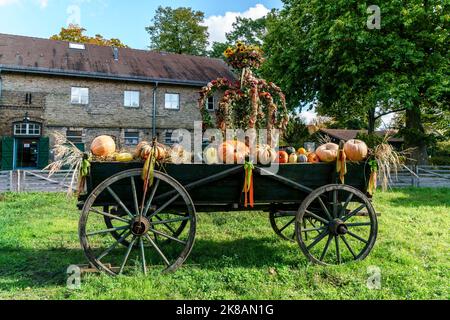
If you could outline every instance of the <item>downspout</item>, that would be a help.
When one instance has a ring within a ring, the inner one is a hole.
[[[158,88],[159,83],[157,82],[155,82],[155,86],[153,89],[153,106],[152,125],[152,138],[155,138],[156,136],[156,126],[157,120],[156,122],[157,110],[157,101],[156,96]]]

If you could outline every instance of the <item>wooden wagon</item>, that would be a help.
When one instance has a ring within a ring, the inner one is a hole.
[[[278,236],[288,241],[297,242],[301,250],[310,261],[323,265],[338,264],[361,260],[369,254],[375,243],[378,229],[376,213],[367,194],[367,188],[370,172],[365,164],[349,164],[345,184],[338,184],[335,164],[281,164],[276,172],[265,166],[254,166],[254,208],[244,207],[243,187],[245,178],[244,165],[216,165],[196,164],[182,165],[166,164],[154,171],[154,181],[145,196],[143,190],[142,163],[131,163],[93,162],[87,180],[87,194],[80,196],[79,207],[82,211],[79,227],[79,233],[81,244],[90,263],[97,268],[112,275],[121,274],[128,270],[139,269],[146,273],[149,266],[160,267],[166,272],[174,271],[186,261],[194,245],[197,223],[196,212],[263,211],[268,212],[271,225]]]

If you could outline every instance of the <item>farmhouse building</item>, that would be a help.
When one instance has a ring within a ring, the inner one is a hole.
[[[51,157],[51,131],[59,131],[84,151],[96,136],[106,134],[114,138],[119,147],[132,147],[144,139],[150,140],[155,135],[163,143],[171,144],[173,129],[194,129],[194,121],[201,121],[198,105],[199,89],[213,79],[220,77],[233,78],[233,74],[222,60],[196,56],[172,54],[161,52],[108,47],[11,35],[0,34],[0,108],[1,170],[27,168],[44,168]],[[217,96],[208,100],[207,109],[213,113]]]

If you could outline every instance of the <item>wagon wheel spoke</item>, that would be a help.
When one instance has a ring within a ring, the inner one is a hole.
[[[329,220],[327,220],[319,216],[308,210],[306,210],[306,214],[307,212],[308,216],[310,216],[314,218],[319,221],[320,221],[325,224],[328,224],[329,222]]]
[[[186,221],[190,219],[190,217],[184,217],[182,218],[176,218],[167,220],[163,220],[154,222],[151,222],[152,225],[165,225],[169,223],[179,222]]]
[[[158,216],[155,217],[161,222],[163,222],[163,224],[166,228],[170,230],[170,232],[172,232],[174,234],[177,232],[168,224],[164,222],[163,221],[162,218],[161,218]]]
[[[333,218],[337,218],[338,216],[338,204],[339,206],[338,197],[338,190],[334,190],[333,193],[332,197],[333,201],[332,206]]]
[[[136,216],[140,214],[139,206],[138,201],[137,193],[136,188],[135,181],[133,176],[130,177],[131,182],[133,197],[133,198],[135,209]]]
[[[318,236],[307,248],[309,250],[313,249],[313,248],[330,233],[328,232],[330,231],[326,230]]]
[[[319,197],[316,199],[318,200],[320,205],[322,209],[325,213],[327,216],[329,220],[329,221],[333,220],[333,219],[328,209],[321,198]]]
[[[161,180],[157,179],[153,186],[149,199],[148,199],[145,207],[141,213],[142,216],[147,216],[147,214],[149,210],[155,195],[159,186]],[[142,200],[145,201],[145,199]]]
[[[145,251],[143,239],[141,236],[139,240],[140,242],[141,255],[142,261],[142,266],[144,275],[147,275],[147,268],[146,264]]]
[[[122,274],[123,272],[127,262],[130,254],[137,239],[137,238],[138,237],[134,236],[128,248],[121,266],[119,272],[119,274]]]
[[[336,236],[335,239],[336,248],[336,252],[337,264],[341,264],[341,255],[339,241],[339,237]]]
[[[90,211],[98,214],[109,218],[115,220],[121,221],[125,223],[130,224],[131,221],[117,216],[113,215],[112,214],[101,211],[94,208],[90,208]]]
[[[307,228],[302,230],[302,232],[307,233],[317,231],[315,232],[321,231],[325,230],[326,229],[328,228],[324,226],[325,227],[321,227]],[[319,236],[321,233],[319,232]]]
[[[115,231],[119,231],[124,230],[129,228],[129,226],[125,226],[121,227],[117,227],[103,230],[97,231],[86,233],[87,236],[91,236],[103,234],[111,233]]]
[[[328,251],[330,245],[333,239],[333,237],[330,233],[328,240],[320,257],[320,261],[323,261]]]
[[[362,222],[360,223],[349,223],[345,225],[348,227],[358,227],[371,226],[371,222]]]
[[[352,232],[348,231],[348,233],[347,234],[360,241],[366,244],[368,243],[368,241],[357,235]]]
[[[295,222],[296,218],[294,218],[282,228],[281,227],[280,232],[283,232],[285,230],[291,225]]]
[[[112,187],[107,187],[108,192],[111,194],[116,201],[128,215],[132,218],[134,218],[134,216],[124,204],[118,196],[111,188]]]
[[[170,263],[166,256],[164,254],[151,238],[148,234],[144,236],[150,243],[161,257],[166,265],[169,266],[170,266]]]
[[[148,219],[150,219],[162,212],[165,209],[174,202],[180,197],[180,194],[177,194],[177,195],[173,197],[163,205],[156,210],[155,212],[148,216]]]
[[[345,222],[349,220],[351,218],[358,214],[361,210],[365,208],[366,206],[367,205],[363,204],[361,206],[351,212],[347,215],[343,217],[342,221]]]
[[[159,235],[166,238],[182,244],[185,245],[186,245],[187,242],[179,239],[175,237],[171,236],[160,231],[158,231],[154,229],[151,228],[148,230],[152,232],[156,235],[154,236]],[[156,237],[155,238],[156,240]]]
[[[311,220],[313,219],[308,219],[308,220],[310,223],[314,228],[318,228],[319,229],[313,221]],[[320,236],[320,233],[318,229],[317,232]],[[325,228],[324,226],[323,228]]]
[[[347,208],[349,204],[353,198],[354,194],[352,193],[350,193],[343,206],[341,210],[340,217],[343,217],[345,215],[345,211]]]
[[[105,257],[110,253],[122,242],[131,234],[131,231],[125,231],[119,236],[121,237],[112,244],[114,245],[112,245],[102,253],[101,253],[97,259],[99,261]]]
[[[344,243],[349,251],[352,255],[354,258],[355,260],[357,257],[347,240],[345,236],[343,235],[341,235],[341,238]]]

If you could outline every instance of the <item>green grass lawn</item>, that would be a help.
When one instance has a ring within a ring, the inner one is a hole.
[[[366,261],[333,267],[312,266],[304,257],[295,243],[289,243],[277,238],[271,228],[266,213],[233,213],[199,214],[196,243],[190,257],[182,268],[174,274],[162,275],[159,270],[150,269],[147,278],[140,274],[112,278],[99,274],[83,275],[81,289],[72,291],[66,288],[66,270],[69,265],[87,263],[78,241],[77,228],[79,213],[75,206],[75,202],[60,194],[14,194],[0,195],[0,299],[289,299],[449,299],[450,272],[449,246],[450,214],[450,189],[407,189],[376,194],[375,207],[381,214],[378,241],[374,250]],[[371,265],[379,267],[382,273],[382,288],[378,290],[367,289],[368,269]]]

